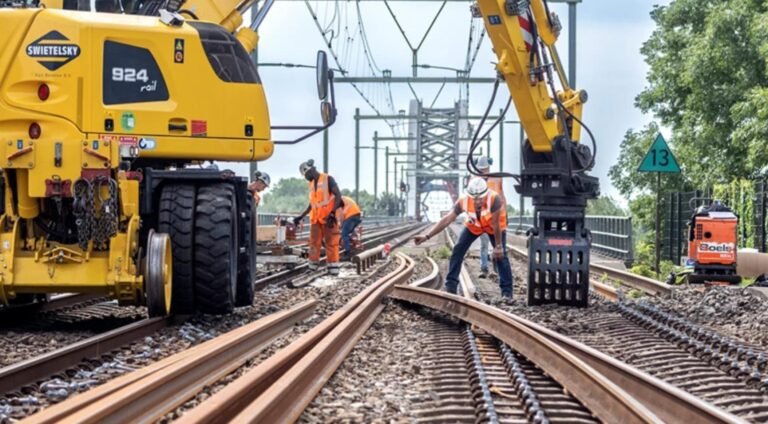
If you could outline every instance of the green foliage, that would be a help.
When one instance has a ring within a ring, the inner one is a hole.
[[[308,204],[308,185],[306,180],[302,178],[284,178],[273,184],[269,191],[264,197],[259,208],[260,212],[269,213],[299,213],[305,210]],[[374,216],[394,216],[398,200],[394,194],[382,194],[378,200],[366,191],[360,191],[358,204],[365,215]],[[354,190],[342,189],[342,195],[348,196],[354,199]]]
[[[278,181],[272,185],[268,192],[263,198],[259,208],[259,212],[272,213],[299,213],[304,211],[308,205],[308,188],[307,181],[302,178],[285,178]]]
[[[638,299],[644,297],[645,293],[641,290],[636,289],[632,289],[627,292],[627,297],[633,299]]]
[[[598,216],[627,216],[627,211],[620,206],[616,201],[616,200],[609,196],[602,196],[598,198],[589,200],[586,213],[589,215]]]
[[[436,249],[431,252],[430,251],[430,255],[433,259],[440,260],[444,260],[449,259],[452,253],[452,250],[448,247],[444,245]]]
[[[637,173],[637,168],[661,126],[671,130],[672,135],[668,141],[681,165],[683,175],[662,175],[662,192],[712,188],[714,196],[736,211],[741,217],[740,237],[743,243],[750,244],[753,212],[749,184],[744,181],[768,170],[768,149],[764,148],[768,135],[768,2],[755,0],[672,0],[667,6],[655,6],[651,15],[657,27],[640,50],[649,67],[646,87],[636,98],[636,106],[644,112],[653,114],[657,120],[639,131],[629,130],[622,141],[619,160],[608,172],[613,184],[627,198],[637,231],[635,272],[655,277],[653,243],[655,234],[656,174]],[[675,268],[671,263],[661,266],[662,275]]]
[[[638,195],[656,192],[657,182],[657,173],[638,172],[639,166],[660,131],[657,123],[652,122],[640,131],[628,130],[621,144],[618,161],[609,170],[609,176],[613,184],[624,197],[631,198]],[[685,186],[685,170],[682,174],[663,174],[661,180],[662,192],[681,189]],[[671,148],[675,151],[675,144],[672,140],[668,140]],[[682,164],[686,163],[675,155]]]
[[[650,16],[658,25],[641,50],[650,68],[647,87],[636,99],[636,105],[644,112],[653,112],[663,125],[673,130],[675,152],[689,179],[698,187],[710,187],[714,184],[752,176],[754,171],[765,166],[768,153],[764,147],[768,129],[765,119],[768,115],[768,74],[766,70],[768,56],[768,3],[755,0],[674,0],[667,6],[656,6]]]
[[[655,246],[652,235],[654,234],[650,233],[636,243],[635,252],[635,265],[629,270],[636,274],[655,279],[657,278],[656,272],[654,268],[655,264]],[[663,282],[671,272],[677,273],[682,269],[670,261],[666,260],[661,260],[659,268],[660,268],[659,277]]]
[[[754,246],[755,238],[753,223],[754,223],[754,201],[753,197],[755,190],[754,182],[749,180],[735,180],[729,184],[723,184],[715,185],[713,192],[713,198],[722,202],[726,206],[730,208],[739,216],[738,237],[739,245],[743,247],[748,246]]]

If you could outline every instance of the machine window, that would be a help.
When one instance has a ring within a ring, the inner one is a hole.
[[[187,22],[198,31],[205,52],[210,64],[217,75],[222,81],[235,83],[260,83],[260,79],[251,58],[234,36],[218,26],[211,23]]]

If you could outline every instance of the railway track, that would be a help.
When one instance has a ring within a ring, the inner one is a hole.
[[[485,338],[489,334],[510,347],[512,352],[525,358],[556,381],[597,418],[606,422],[687,422],[740,422],[739,418],[671,385],[635,369],[593,349],[538,325],[463,296],[456,296],[430,289],[411,286],[395,288],[391,297],[428,307],[455,317],[472,324],[484,332],[480,337]],[[508,357],[502,349],[500,356],[491,348],[492,354],[486,354],[486,359],[495,356]],[[495,341],[486,341],[482,346],[486,349],[496,344],[504,346]],[[523,403],[542,405],[540,401],[536,403],[531,399],[524,399]],[[541,413],[547,417],[548,409],[541,407]],[[614,405],[614,409],[606,410],[606,405]],[[525,411],[526,415],[537,411]],[[494,397],[485,397],[492,402]]]
[[[381,301],[395,284],[407,281],[415,267],[413,261],[406,256],[396,255],[397,268],[371,284],[342,308],[288,346],[258,365],[208,400],[181,417],[180,422],[287,422],[296,419],[373,321],[383,307]],[[232,331],[224,335],[111,381],[103,385],[47,409],[27,419],[28,423],[51,423],[65,421],[84,423],[109,422],[146,422],[156,420],[185,401],[204,386],[219,379],[241,365],[267,343],[286,331],[295,323],[312,315],[316,302],[308,301]]]
[[[302,264],[295,267],[288,269],[257,279],[255,283],[255,291],[262,290],[268,286],[282,282],[289,282],[304,275],[311,274],[308,264]],[[418,228],[420,228],[424,225],[417,223],[404,226],[402,225],[389,228],[385,228],[369,235],[362,245],[366,248],[372,248],[383,244],[390,240],[411,232]]]
[[[522,413],[528,420],[534,420],[535,414],[550,420],[562,412],[552,406],[559,403],[549,400],[546,405],[536,397],[539,393],[532,389],[525,391],[529,399],[521,398],[520,384],[510,374],[530,380],[521,370],[520,360],[529,360],[534,367],[530,375],[539,378],[534,370],[547,371],[545,376],[553,376],[558,382],[551,381],[556,389],[560,381],[574,398],[558,405],[569,405],[568,413],[577,416],[585,410],[595,413],[588,401],[589,394],[582,398],[573,386],[572,377],[559,378],[546,368],[540,352],[529,354],[532,341],[517,337],[517,345],[509,335],[516,332],[484,314],[495,315],[499,318],[509,318],[551,340],[627,392],[628,397],[634,397],[656,417],[668,422],[681,421],[680,417],[688,417],[696,422],[738,422],[740,417],[752,420],[760,410],[756,399],[743,396],[737,400],[720,390],[713,389],[714,398],[701,397],[694,391],[689,393],[673,385],[676,381],[662,381],[609,357],[594,349],[519,317],[505,313],[475,301],[470,293],[475,293],[469,272],[461,276],[461,289],[465,295],[460,297],[423,288],[439,288],[440,282],[436,275],[407,287],[397,287],[391,296],[427,306],[471,323],[474,326],[452,331],[461,333],[465,340],[462,344],[466,354],[467,346],[474,346],[475,351],[484,353],[473,358],[466,357],[464,361],[474,396],[474,419],[485,420],[490,413],[501,422],[514,420]],[[728,345],[733,352],[741,352],[745,362],[751,361],[756,369],[765,359],[756,352],[734,343],[728,344],[721,338],[720,345]],[[500,372],[498,358],[517,360],[517,374]],[[669,327],[674,326],[693,334],[715,335],[694,327],[686,327],[679,321],[667,316]],[[743,406],[752,400],[751,416],[742,410],[728,409],[732,414],[721,408],[733,403]],[[612,335],[595,331],[594,339],[612,339]],[[678,370],[678,377],[686,374],[672,361],[667,370]],[[714,406],[701,399],[730,399]],[[519,405],[536,405],[533,409],[515,409]],[[472,421],[466,408],[462,420]],[[431,416],[420,418],[425,421],[441,421]],[[637,339],[630,336],[623,339],[629,344]],[[503,390],[510,385],[518,390]],[[598,317],[593,328],[599,328]],[[547,394],[563,392],[555,389]],[[458,338],[454,337],[451,341],[456,345]],[[691,380],[699,378],[693,373]],[[442,418],[459,418],[449,415]],[[745,371],[742,366],[741,371],[743,377]],[[459,401],[448,404],[456,405]]]
[[[0,388],[4,394],[21,387],[27,387],[33,390],[25,389],[10,399],[14,402],[25,399],[20,393],[42,393],[50,395],[57,390],[65,393],[79,390],[81,383],[89,386],[97,383],[85,377],[79,381],[68,382],[70,376],[88,375],[92,367],[82,361],[88,358],[104,358],[106,366],[114,361],[117,367],[115,375],[132,370],[136,366],[127,364],[121,365],[119,360],[111,358],[110,352],[121,347],[124,351],[126,346],[143,339],[152,340],[152,335],[183,320],[167,318],[143,320],[103,333],[64,347],[0,369]],[[390,240],[406,231],[413,231],[411,227],[383,230],[367,241],[370,245]],[[171,331],[185,338],[189,332],[203,334],[190,334],[193,339],[206,338],[205,332],[191,326],[185,331],[186,324],[178,330]],[[77,302],[70,298],[70,307],[76,307],[86,300],[76,295]],[[30,398],[32,406],[41,404]],[[101,360],[97,360],[93,363],[98,364]],[[61,304],[60,309],[67,305]]]

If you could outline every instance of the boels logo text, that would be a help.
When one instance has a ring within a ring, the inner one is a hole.
[[[698,251],[700,252],[723,253],[732,253],[734,249],[734,245],[731,243],[700,243]]]
[[[50,71],[55,71],[73,60],[79,56],[81,50],[78,45],[71,43],[66,43],[70,40],[58,31],[54,30],[48,33],[27,46],[26,52],[28,56],[37,59],[39,63]]]

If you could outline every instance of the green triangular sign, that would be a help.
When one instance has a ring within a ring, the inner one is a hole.
[[[662,135],[659,134],[648,152],[644,158],[638,170],[640,172],[656,172],[677,173],[681,172],[680,166]]]

